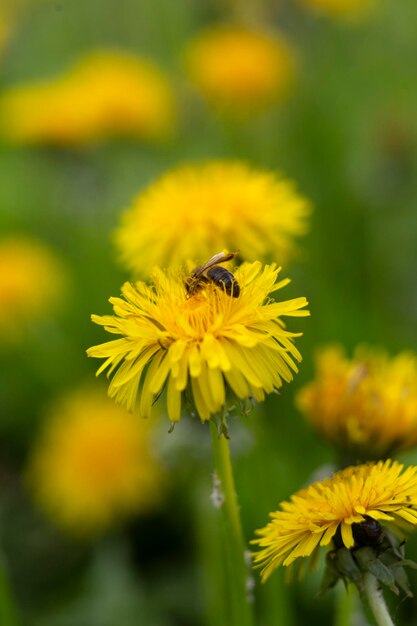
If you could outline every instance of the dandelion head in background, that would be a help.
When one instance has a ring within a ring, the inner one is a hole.
[[[102,50],[90,53],[78,61],[64,73],[52,79],[7,87],[0,99],[0,125],[2,134],[11,142],[27,144],[51,144],[61,146],[77,146],[112,137],[125,136],[133,139],[158,140],[171,136],[175,125],[175,114],[174,97],[168,80],[160,69],[149,61],[121,51]]]
[[[286,301],[275,301],[272,295],[287,284],[289,280],[278,280],[279,267],[254,262],[241,265],[234,273],[234,295],[227,292],[225,281],[203,281],[198,289],[190,288],[190,275],[179,272],[155,270],[150,285],[140,282],[124,284],[121,297],[110,299],[114,310],[114,315],[92,316],[92,320],[119,338],[88,349],[88,356],[105,359],[97,374],[107,369],[110,377],[109,395],[129,410],[133,410],[138,396],[139,413],[144,417],[149,417],[155,401],[163,394],[169,418],[173,424],[179,420],[184,407],[205,421],[228,409],[238,401],[244,402],[249,397],[261,402],[265,395],[281,387],[284,381],[291,381],[301,356],[294,344],[296,334],[286,329],[282,318],[288,316],[307,316],[306,299],[302,297]]]
[[[417,525],[417,467],[406,467],[395,461],[389,460],[347,468],[322,481],[314,483],[293,495],[289,501],[281,502],[278,510],[270,514],[271,520],[266,526],[255,532],[259,537],[251,542],[260,548],[254,555],[255,566],[260,568],[263,581],[279,566],[289,566],[302,558],[314,561],[321,547],[328,551],[328,568],[332,571],[332,585],[340,578],[354,582],[361,588],[363,584],[363,575],[370,571],[377,577],[385,575],[383,582],[387,584],[389,564],[393,566],[391,571],[392,587],[404,585],[397,580],[403,573],[403,556],[400,545],[392,531],[402,534],[402,530],[414,530]]]
[[[213,161],[201,164],[180,166],[162,176],[139,195],[132,206],[125,214],[115,236],[116,244],[122,262],[138,277],[147,277],[155,266],[161,267],[178,266],[191,259],[207,260],[218,250],[239,250],[242,258],[249,261],[261,260],[265,262],[272,260],[286,261],[294,255],[296,248],[295,239],[305,234],[308,228],[309,202],[297,192],[294,184],[273,172],[253,168],[239,161]]]
[[[16,340],[43,317],[47,317],[64,295],[68,284],[67,275],[61,261],[50,248],[38,240],[22,235],[16,235],[0,239],[0,340],[5,341]]]
[[[104,392],[87,388],[73,392],[56,404],[33,448],[27,472],[27,484],[35,502],[56,525],[77,536],[90,536],[101,532],[130,516],[150,511],[160,502],[164,491],[164,480],[161,465],[153,456],[150,443],[150,424],[138,419],[109,400]]]
[[[0,58],[1,58],[10,38],[11,34],[12,28],[9,17],[6,11],[0,8]]]
[[[13,38],[16,31],[18,30],[22,15],[27,7],[30,3],[30,0],[2,0],[0,7],[0,60],[7,49],[10,42]]]
[[[299,0],[300,3],[306,7],[330,17],[345,21],[354,21],[363,19],[367,17],[375,4],[375,0]]]
[[[140,58],[126,52],[108,51],[103,50],[92,53],[79,61],[74,67],[69,75],[89,97],[91,105],[96,110],[99,132],[110,135],[122,135],[152,139],[161,139],[171,134],[175,124],[175,115],[174,96],[169,80],[157,66],[149,60]]]
[[[348,358],[340,346],[329,346],[316,353],[316,378],[299,391],[296,401],[298,407],[308,420],[321,435],[335,446],[344,454],[362,460],[387,457],[395,451],[411,448],[417,444],[417,356],[411,352],[403,352],[391,358],[385,351],[362,346],[356,349],[352,358]]]
[[[283,99],[291,89],[294,81],[295,67],[294,53],[282,36],[273,32],[250,29],[238,26],[222,26],[211,28],[199,34],[189,43],[185,53],[185,67],[191,82],[206,99],[213,108],[231,114],[235,117],[247,116]]]

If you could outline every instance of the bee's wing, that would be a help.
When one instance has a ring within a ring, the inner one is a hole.
[[[217,264],[226,262],[232,259],[236,256],[236,253],[227,253],[221,252],[216,254],[212,257],[202,266],[195,269],[199,270],[198,273],[200,274]]]

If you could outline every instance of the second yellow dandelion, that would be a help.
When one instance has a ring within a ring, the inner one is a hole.
[[[337,19],[347,21],[352,20],[354,21],[366,17],[375,3],[375,0],[299,0],[300,3],[316,11]]]
[[[395,461],[389,461],[347,468],[337,473],[331,478],[315,483],[293,495],[289,502],[282,502],[278,511],[271,513],[271,520],[267,526],[257,531],[259,538],[252,542],[260,548],[253,558],[256,566],[262,567],[262,577],[265,581],[273,571],[281,565],[288,566],[301,557],[313,557],[320,547],[332,548],[343,547],[349,550],[360,543],[358,526],[370,519],[401,529],[405,527],[411,529],[417,527],[417,467],[407,468]]]
[[[55,307],[64,294],[68,283],[68,278],[61,260],[56,256],[52,250],[39,241],[24,235],[11,235],[0,241],[0,339],[7,342],[19,340],[22,335],[41,318],[47,316],[51,308]]]
[[[12,142],[26,144],[52,144],[62,146],[77,146],[114,136],[125,136],[147,140],[161,139],[171,135],[175,121],[175,111],[173,93],[167,78],[154,64],[126,52],[110,50],[103,50],[90,53],[78,61],[63,74],[53,79],[12,86],[5,90],[0,100],[0,128],[5,137]]]
[[[288,43],[276,33],[245,28],[238,26],[224,26],[211,28],[199,34],[189,45],[185,55],[187,72],[192,82],[214,108],[231,114],[235,117],[252,113],[280,100],[289,92],[294,76],[294,55]]]
[[[116,242],[122,262],[138,277],[147,277],[155,266],[161,267],[178,266],[189,260],[205,261],[215,253],[224,249],[239,250],[242,258],[249,261],[259,260],[284,262],[293,255],[296,247],[294,240],[307,232],[310,204],[296,189],[294,184],[276,173],[251,167],[240,161],[213,161],[200,164],[180,166],[164,175],[139,195],[132,206],[123,216],[122,223],[116,233]]]
[[[368,348],[363,346],[356,349],[352,359],[347,358],[342,348],[338,346],[331,346],[318,351],[316,379],[304,387],[299,393],[297,399],[298,406],[308,419],[321,434],[343,452],[360,459],[378,458],[385,457],[400,449],[411,448],[417,444],[417,356],[410,351],[401,353],[390,359],[385,351]]]
[[[54,407],[33,450],[29,466],[27,483],[35,501],[55,523],[74,535],[89,536],[102,532],[116,522],[131,515],[149,511],[160,502],[164,488],[163,472],[161,466],[152,454],[149,424],[136,418],[120,407],[114,406],[102,390],[78,389],[61,400]]]

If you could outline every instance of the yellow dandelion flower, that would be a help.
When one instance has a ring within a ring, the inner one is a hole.
[[[355,19],[363,17],[367,15],[374,4],[374,0],[298,0],[304,5],[329,16],[341,19]]]
[[[50,249],[34,239],[22,236],[12,236],[0,240],[0,335],[2,340],[17,339],[21,331],[30,326],[33,321],[37,320],[49,310],[50,306],[57,303],[65,290],[66,276],[63,266],[59,260]]]
[[[0,58],[7,47],[10,41],[13,36],[19,21],[20,16],[27,3],[27,0],[2,0],[0,7]]]
[[[109,396],[133,411],[139,389],[139,405],[141,416],[149,417],[154,402],[165,388],[168,415],[172,423],[179,421],[184,400],[188,397],[202,421],[209,419],[228,405],[227,395],[229,390],[240,400],[252,397],[259,401],[282,385],[282,381],[291,381],[301,355],[292,342],[296,334],[286,330],[281,318],[285,316],[305,316],[306,298],[301,298],[280,302],[272,300],[270,295],[288,283],[287,279],[276,283],[279,270],[275,265],[263,266],[258,262],[241,265],[234,274],[240,288],[240,297],[231,297],[220,287],[207,283],[191,297],[187,297],[183,276],[158,270],[154,272],[152,285],[126,283],[122,288],[122,298],[111,298],[115,315],[91,316],[94,322],[105,327],[107,331],[122,337],[88,349],[88,356],[106,359],[96,374],[109,367],[109,374],[113,374],[109,389]]]
[[[331,346],[324,349],[317,355],[317,372],[316,379],[304,387],[297,396],[297,405],[306,417],[323,436],[338,447],[364,458],[389,456],[394,450],[409,448],[417,444],[417,356],[408,351],[391,358],[384,352],[361,347],[356,350],[353,358],[349,360],[340,347]]]
[[[0,11],[0,55],[2,54],[4,49],[5,49],[10,37],[11,26],[8,21],[7,14],[3,15]]]
[[[102,133],[136,135],[145,138],[159,138],[171,133],[174,123],[174,100],[172,90],[168,80],[160,69],[150,62],[125,53],[100,51],[91,54],[79,62],[73,69],[69,76],[90,99],[90,106],[96,110],[97,123]]]
[[[209,103],[218,109],[229,111],[234,115],[245,114],[261,109],[287,95],[293,83],[295,68],[294,54],[285,40],[276,33],[252,30],[237,26],[224,26],[212,28],[199,34],[188,46],[185,55],[186,69],[191,81],[205,97]]]
[[[338,534],[341,545],[348,549],[355,548],[355,528],[369,519],[388,524],[392,528],[411,529],[417,525],[417,467],[410,467],[404,470],[404,466],[395,461],[387,461],[347,468],[337,473],[331,478],[315,483],[293,495],[290,501],[281,502],[279,511],[271,513],[271,521],[263,528],[257,531],[258,538],[252,541],[261,548],[254,556],[255,565],[263,568],[261,574],[264,581],[280,565],[289,566],[298,558],[311,556],[322,546],[329,548]]]
[[[50,518],[63,528],[76,535],[89,535],[101,532],[117,521],[133,514],[150,510],[159,502],[163,489],[163,479],[161,466],[152,455],[149,439],[149,428],[145,421],[140,421],[120,407],[113,404],[103,393],[83,388],[61,400],[54,409],[35,445],[27,472],[28,483],[34,499]]]
[[[151,63],[126,53],[110,51],[101,51],[91,53],[79,61],[63,75],[53,80],[15,86],[5,90],[0,102],[0,120],[3,134],[10,140],[21,143],[49,143],[61,145],[76,145],[112,136],[126,136],[144,139],[159,139],[171,134],[174,126],[174,101],[171,87],[162,72]]]
[[[197,165],[181,166],[166,174],[138,196],[131,209],[126,212],[121,225],[116,233],[116,242],[122,261],[139,276],[148,276],[154,267],[178,266],[191,259],[208,259],[213,254],[213,250],[239,249],[242,257],[248,261],[277,259],[280,263],[286,261],[294,252],[294,238],[304,234],[307,229],[307,219],[310,209],[308,201],[297,192],[291,182],[266,170],[258,170],[238,161],[215,161]]]

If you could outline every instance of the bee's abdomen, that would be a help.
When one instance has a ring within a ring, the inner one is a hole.
[[[239,297],[240,293],[240,287],[232,273],[220,266],[216,266],[211,268],[207,271],[207,275],[212,282],[216,285],[225,290],[228,295],[234,297]]]

